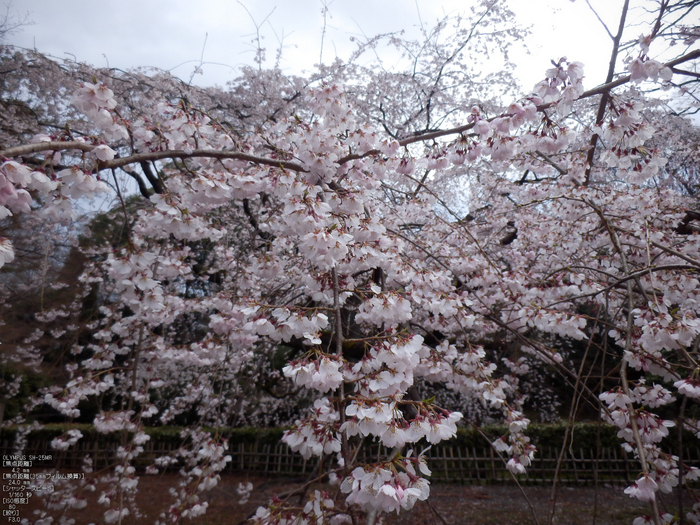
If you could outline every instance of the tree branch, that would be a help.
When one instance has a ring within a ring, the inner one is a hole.
[[[110,169],[132,164],[165,159],[188,158],[206,158],[242,160],[257,164],[272,166],[299,172],[309,171],[299,164],[287,161],[265,158],[234,151],[204,150],[194,150],[190,151],[178,150],[161,151],[138,153],[126,157],[118,158],[104,162],[98,162],[98,169]],[[53,151],[77,149],[86,152],[91,152],[97,146],[78,141],[51,141],[14,147],[0,151],[0,156],[7,158],[49,150]]]
[[[413,143],[459,133],[470,130],[474,127],[474,123],[470,123],[465,125],[415,136],[401,140],[399,144],[403,146]],[[597,95],[606,93],[615,88],[628,83],[631,79],[631,75],[627,75],[584,92],[577,100],[582,100]],[[676,65],[695,59],[700,58],[700,50],[696,50],[664,64],[667,67],[673,68]],[[553,103],[546,103],[536,107],[539,112],[552,107]],[[495,117],[487,120],[492,121]],[[373,150],[374,154],[379,151]],[[341,159],[340,163],[345,159]]]
[[[606,84],[611,82],[614,76],[619,48],[624,28],[629,5],[629,0],[625,0],[620,18],[617,35],[613,38],[613,47],[610,59],[609,67],[606,79]],[[586,165],[587,165],[583,184],[588,185],[590,179],[596,147],[600,136],[596,133],[591,137],[590,146],[587,154]],[[609,91],[604,92],[599,104],[595,124],[601,125],[605,115],[605,110],[610,97]]]

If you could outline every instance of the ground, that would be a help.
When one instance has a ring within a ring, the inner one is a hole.
[[[525,498],[517,486],[507,485],[463,486],[454,484],[434,484],[431,488],[430,505],[420,501],[411,512],[381,516],[383,525],[492,525],[550,525],[549,512],[552,492],[551,487],[522,487],[537,517],[536,522]],[[625,495],[622,487],[601,487],[597,489],[590,487],[561,487],[558,492],[556,509],[552,525],[630,525],[635,517],[649,512],[646,505]],[[273,495],[291,490],[297,486],[289,478],[249,476],[245,474],[224,474],[218,486],[212,490],[208,512],[190,522],[205,525],[237,525],[242,523]],[[168,489],[175,481],[176,474],[163,474],[140,478],[138,502],[143,516],[139,518],[130,515],[122,524],[154,523],[162,511],[173,500]],[[105,509],[94,503],[99,495],[99,491],[91,496],[87,508],[71,516],[76,519],[75,525],[86,525],[93,522],[100,522]],[[254,489],[248,502],[240,505],[236,489],[241,482],[252,482]],[[33,509],[38,508],[39,498],[35,496],[29,506],[22,508],[21,518],[31,518]],[[675,496],[667,496],[663,503],[675,506]],[[336,490],[326,485],[321,489]]]

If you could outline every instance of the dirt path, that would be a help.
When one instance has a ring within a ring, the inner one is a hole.
[[[398,515],[382,515],[382,524],[390,525],[536,525],[527,502],[518,488],[510,485],[468,486],[437,484],[431,487],[430,505],[420,501],[412,511]],[[597,491],[590,487],[562,487],[559,491],[553,525],[630,525],[635,517],[649,512],[644,504],[625,495],[621,488],[602,487]],[[242,474],[224,474],[219,485],[210,493],[208,513],[191,522],[200,525],[237,525],[274,495],[296,487],[289,479],[249,476]],[[142,513],[141,517],[130,516],[123,524],[154,523],[173,500],[168,490],[175,482],[176,474],[141,477],[137,501]],[[551,489],[546,487],[523,487],[541,525],[548,524]],[[84,525],[101,521],[103,508],[95,503],[99,495],[99,490],[90,496],[87,508],[69,516],[76,519],[75,525]],[[249,481],[255,486],[248,503],[241,505],[236,490],[239,483]],[[37,506],[39,498],[32,498],[33,503],[22,510],[22,518],[31,518],[32,512]],[[669,503],[673,498],[667,497]]]

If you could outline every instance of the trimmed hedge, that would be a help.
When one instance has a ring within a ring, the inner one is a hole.
[[[572,426],[573,449],[595,450],[599,444],[601,448],[619,448],[622,442],[617,436],[618,429],[612,425],[592,423],[577,423]],[[490,442],[507,433],[506,425],[489,425],[481,428],[481,433],[473,427],[459,427],[455,438],[440,443],[441,446],[452,446],[482,449],[489,446]],[[228,439],[230,444],[261,444],[274,445],[279,443],[286,428],[264,428],[243,427],[239,428],[218,428],[219,434]],[[102,443],[121,442],[121,436],[117,433],[107,435],[96,432],[91,424],[48,424],[39,430],[30,432],[29,440],[51,440],[72,429],[80,430],[84,440]],[[566,428],[565,423],[555,424],[539,424],[533,423],[526,429],[526,434],[536,447],[562,447]],[[182,443],[182,427],[163,426],[159,427],[145,428],[145,432],[151,436],[151,442],[170,443]],[[0,440],[14,440],[17,427],[0,428]],[[661,445],[673,451],[677,433],[676,428],[670,428],[670,434]],[[699,442],[694,434],[685,430],[683,438],[685,444]],[[213,434],[218,429],[204,428]],[[489,438],[488,443],[482,433]]]
[[[618,448],[623,441],[617,437],[617,428],[611,425],[592,423],[575,423],[572,428],[574,447],[588,450],[597,448],[599,437],[601,448]],[[29,434],[30,440],[51,440],[72,429],[81,430],[85,440],[111,442],[121,441],[121,436],[117,433],[107,435],[98,433],[91,424],[51,423]],[[243,427],[239,428],[218,428],[219,434],[229,439],[229,442],[249,444],[257,443],[272,445],[279,443],[286,428],[264,428]],[[562,447],[566,428],[565,423],[551,424],[532,423],[527,429],[526,434],[535,446]],[[483,448],[489,445],[479,431],[472,427],[459,427],[457,431],[457,436],[448,441],[444,441],[440,445]],[[183,427],[164,426],[144,429],[154,442],[181,443]],[[487,425],[480,430],[491,441],[507,433],[506,425]],[[0,440],[14,440],[17,427],[0,428]],[[695,435],[685,430],[683,439],[686,444],[698,441]],[[670,435],[666,440],[672,449],[676,437],[675,429],[671,429]],[[217,429],[207,428],[205,430],[213,433]]]
[[[611,425],[591,423],[577,423],[572,426],[573,443],[574,447],[588,450],[597,448],[597,441],[600,436],[600,447],[605,448],[612,448],[619,447],[622,442],[617,436],[617,428]],[[459,427],[456,437],[440,444],[456,446],[480,448],[488,447],[490,442],[507,433],[507,425],[488,425],[481,428],[481,432],[472,427]],[[531,423],[525,432],[535,446],[561,447],[563,443],[567,424],[562,423],[556,424],[543,424]],[[488,443],[482,433],[489,438]]]
[[[83,436],[83,440],[109,443],[110,442],[121,442],[121,433],[102,434],[96,431],[93,425],[89,424],[52,423],[44,425],[41,429],[30,432],[28,439],[33,441],[50,440],[60,436],[70,430],[79,430]],[[243,427],[239,428],[219,428],[218,433],[222,436],[228,438],[231,443],[239,443],[251,444],[255,443],[270,444],[275,444],[279,443],[286,428],[264,428]],[[185,427],[167,426],[160,427],[148,427],[144,428],[145,433],[151,437],[151,441],[174,443],[179,443],[183,441],[182,432]],[[14,426],[0,428],[0,440],[14,440],[18,428]],[[206,426],[204,430],[213,433],[218,430]]]

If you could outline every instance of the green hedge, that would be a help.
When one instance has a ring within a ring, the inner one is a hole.
[[[601,448],[619,448],[622,442],[617,436],[618,429],[611,425],[591,423],[575,423],[572,428],[574,450],[581,448],[588,450],[596,449],[599,440]],[[228,439],[231,446],[239,443],[248,444],[256,443],[273,445],[280,442],[286,428],[263,428],[244,427],[228,429],[217,429],[220,435]],[[41,429],[30,434],[29,440],[51,440],[71,429],[81,430],[85,440],[103,442],[117,442],[121,439],[119,434],[106,435],[97,433],[91,424],[47,424]],[[562,447],[566,425],[562,424],[531,424],[525,432],[536,447]],[[455,446],[482,449],[488,446],[488,442],[477,429],[470,427],[459,427],[455,438],[439,444],[445,446]],[[163,426],[144,429],[153,442],[161,442],[182,443],[182,427]],[[504,424],[481,427],[481,432],[491,441],[507,433],[507,428]],[[662,445],[674,451],[677,432],[676,427],[670,429],[670,434]],[[15,427],[6,427],[0,430],[0,440],[13,440],[16,431]],[[698,443],[698,439],[690,432],[684,431],[684,444]],[[213,433],[216,429],[206,428]]]
[[[41,429],[33,431],[29,434],[29,440],[51,440],[63,434],[69,430],[76,429],[82,432],[84,440],[104,442],[118,442],[121,438],[120,433],[102,434],[97,432],[91,424],[52,423],[44,425]],[[286,428],[263,428],[243,427],[230,429],[218,429],[220,435],[228,439],[232,443],[241,443],[251,444],[257,442],[265,444],[277,444],[281,439]],[[182,434],[184,427],[164,426],[162,427],[147,427],[143,430],[150,436],[152,441],[179,443],[183,441]],[[18,427],[11,426],[0,429],[0,440],[14,440]],[[204,428],[211,433],[218,431],[213,428]]]
[[[596,449],[598,440],[602,448],[612,448],[619,447],[622,442],[617,436],[617,427],[604,424],[599,425],[595,423],[575,423],[572,428],[571,433],[573,437],[573,448]],[[562,446],[566,430],[566,424],[562,423],[556,424],[543,424],[531,423],[525,432],[535,446],[540,447],[546,446],[558,448]],[[450,444],[471,447],[482,448],[488,444],[480,432],[472,427],[458,428],[457,437],[451,440]],[[481,427],[481,432],[487,436],[491,441],[507,433],[507,428],[504,424]]]

